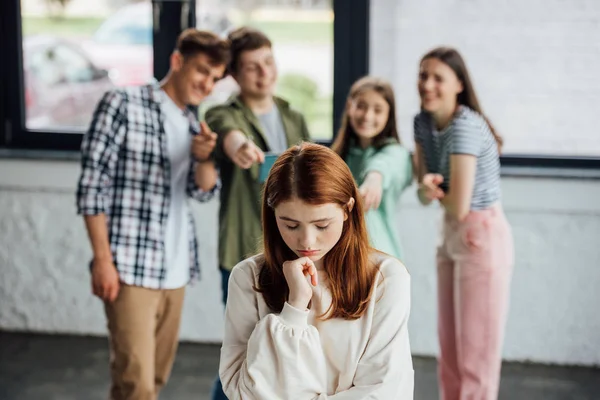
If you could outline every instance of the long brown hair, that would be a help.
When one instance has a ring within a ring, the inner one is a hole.
[[[324,265],[330,282],[332,299],[331,307],[320,317],[330,318],[359,319],[364,313],[371,297],[374,278],[378,270],[369,259],[370,248],[363,213],[363,208],[357,188],[350,170],[343,160],[334,152],[325,146],[309,143],[302,143],[287,150],[274,163],[264,187],[262,211],[263,241],[264,253],[256,291],[262,293],[266,303],[274,312],[280,312],[289,294],[289,289],[281,267],[285,261],[299,258],[285,243],[278,229],[274,210],[279,204],[295,197],[309,204],[316,205],[334,203],[342,207],[348,215],[339,242],[323,257]],[[351,198],[355,199],[354,205],[350,210],[348,204]]]
[[[485,115],[482,110],[474,89],[465,61],[457,50],[447,47],[438,47],[425,54],[421,60],[421,64],[428,59],[436,59],[447,65],[452,69],[463,86],[463,91],[457,95],[457,100],[458,104],[465,105],[478,113],[484,118],[490,129],[496,141],[499,152],[503,145],[503,140],[490,121]]]
[[[396,120],[396,104],[393,89],[389,82],[381,78],[366,76],[356,81],[352,86],[348,95],[347,104],[361,94],[367,91],[372,90],[381,95],[389,105],[389,113],[386,125],[382,131],[378,135],[373,138],[373,146],[378,149],[384,146],[391,139],[395,139],[399,144],[400,142]],[[345,160],[350,146],[351,139],[358,139],[357,135],[350,123],[347,106],[342,115],[340,128],[335,140],[332,145],[333,150]]]

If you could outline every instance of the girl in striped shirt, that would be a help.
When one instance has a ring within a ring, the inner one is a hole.
[[[482,112],[463,59],[455,49],[437,47],[421,59],[418,83],[422,111],[414,118],[415,160],[419,182],[418,195],[423,205],[439,200],[445,211],[442,241],[437,250],[438,290],[438,330],[440,346],[439,371],[441,400],[477,399],[488,400],[497,399],[501,364],[501,353],[513,263],[513,243],[511,229],[504,215],[500,202],[501,197],[499,151],[502,141]]]

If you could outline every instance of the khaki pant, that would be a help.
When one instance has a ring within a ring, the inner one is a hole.
[[[160,390],[166,383],[169,377],[177,349],[180,323],[185,287],[172,290],[156,290],[122,284],[117,299],[112,303],[105,303],[105,310],[108,322],[110,349],[110,367],[112,383],[110,393],[110,400],[156,400]]]

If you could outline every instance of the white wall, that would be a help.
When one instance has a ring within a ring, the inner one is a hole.
[[[0,279],[0,329],[104,335],[106,331],[103,311],[100,301],[91,295],[88,267],[91,252],[82,218],[76,215],[74,190],[79,172],[79,164],[75,162],[0,160],[0,265],[2,272]],[[182,330],[182,339],[210,342],[220,341],[222,333],[222,307],[220,303],[220,277],[216,265],[216,238],[218,202],[212,201],[205,204],[193,203],[199,237],[203,280],[190,289],[186,299]]]
[[[504,178],[505,209],[514,231],[517,263],[514,275],[504,357],[509,360],[528,360],[547,363],[600,365],[600,292],[596,286],[600,279],[600,186],[597,180],[577,180],[530,178]],[[75,216],[74,189],[80,166],[73,162],[14,160],[0,160],[0,329],[102,335],[106,332],[101,302],[91,296],[87,263],[91,253],[81,218]],[[413,305],[410,326],[414,354],[433,355],[437,352],[436,328],[434,250],[437,239],[438,209],[419,207],[412,190],[404,195],[398,221],[407,255],[407,265],[413,277]],[[220,284],[216,260],[217,202],[194,206],[199,234],[204,280],[187,292],[181,339],[205,342],[218,342],[222,334],[222,309],[220,303]],[[404,60],[397,46],[401,43],[396,15],[398,3],[393,0],[372,0],[372,71],[394,80],[397,92],[404,89],[404,75],[399,76],[402,66],[414,60]]]
[[[398,114],[401,132],[406,140],[412,136],[412,118],[419,108],[416,86],[419,60],[431,48],[442,45],[456,47],[465,59],[483,109],[506,139],[505,152],[556,154],[600,155],[600,135],[596,134],[596,118],[600,96],[600,78],[597,72],[600,67],[600,2],[596,0],[504,0],[500,1],[478,0],[371,0],[371,73],[385,76],[394,83],[398,100]]]
[[[513,230],[516,252],[516,263],[513,280],[510,312],[505,343],[504,358],[512,360],[529,360],[547,363],[570,364],[600,364],[600,315],[597,311],[600,298],[595,282],[600,282],[600,250],[598,243],[600,236],[600,204],[597,199],[600,194],[600,186],[597,181],[573,181],[545,179],[503,178],[504,207]],[[407,255],[406,263],[413,277],[413,301],[411,328],[413,351],[418,354],[432,354],[436,348],[436,288],[434,254],[439,217],[439,210],[422,209],[411,194],[406,194],[404,207],[399,219]]]
[[[600,295],[596,285],[600,280],[600,201],[600,185],[594,180],[562,180],[523,178],[504,178],[505,209],[514,231],[517,263],[515,270],[511,300],[511,307],[504,355],[506,359],[565,364],[600,365],[600,315],[597,311]],[[74,188],[79,168],[76,162],[2,160],[0,164],[0,329],[102,335],[106,334],[101,303],[91,295],[87,267],[90,251],[82,220],[75,215]],[[413,278],[413,305],[410,326],[414,354],[432,355],[436,353],[434,248],[436,243],[439,209],[420,207],[412,191],[405,193],[398,220],[407,257],[406,262]],[[216,268],[216,216],[218,203],[195,206],[202,258],[204,280],[187,292],[181,339],[205,342],[219,341],[222,334],[222,318],[218,272]]]
[[[600,81],[594,72],[600,64],[600,2],[583,0],[564,1],[511,0],[491,3],[485,0],[455,1],[425,0],[371,0],[370,74],[387,78],[394,84],[401,135],[406,144],[412,148],[412,118],[419,110],[416,82],[420,57],[433,47],[443,45],[456,47],[465,58],[484,109],[506,139],[505,151],[559,154],[600,154],[600,137],[597,133],[596,110],[600,101]],[[513,227],[516,244],[516,265],[504,356],[508,359],[560,363],[600,364],[600,314],[595,310],[600,302],[600,295],[592,282],[600,282],[600,206],[598,181],[586,180],[503,178],[503,188],[507,215]],[[413,276],[412,342],[415,353],[430,354],[436,352],[434,248],[436,243],[436,211],[419,208],[413,195],[406,193],[399,223],[407,256],[407,264]]]

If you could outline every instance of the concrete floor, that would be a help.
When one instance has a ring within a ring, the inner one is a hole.
[[[107,399],[108,375],[108,350],[106,338],[40,335],[0,332],[0,400],[103,400]],[[513,400],[585,400],[600,399],[600,369],[553,367],[507,363],[503,367],[500,399]],[[161,396],[161,400],[209,400],[208,394],[216,372],[218,363],[219,346],[181,343],[171,379]],[[434,360],[426,358],[415,358],[415,400],[437,400],[437,386]]]

